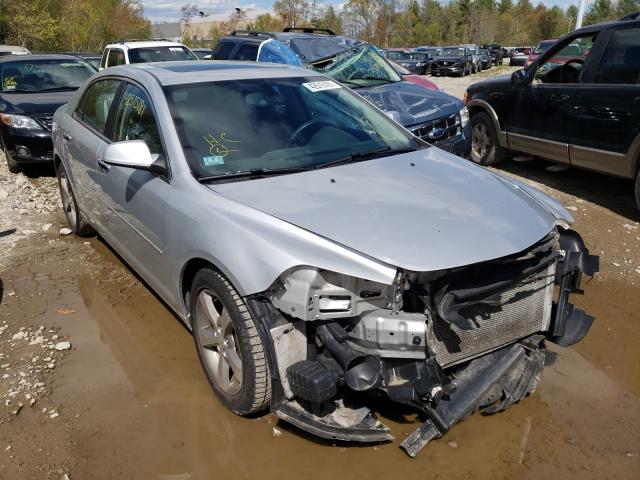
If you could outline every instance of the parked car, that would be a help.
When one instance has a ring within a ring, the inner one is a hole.
[[[53,164],[53,148],[51,139],[52,117],[56,109],[67,102],[73,94],[96,70],[88,63],[76,57],[64,55],[13,55],[0,57],[0,147],[4,152],[10,173],[18,173],[24,165],[37,164]]]
[[[220,39],[214,50],[214,57],[218,59],[255,61],[259,51],[257,60],[295,65],[303,65],[327,75],[352,89],[375,105],[422,139],[439,147],[464,157],[468,156],[470,147],[470,133],[466,113],[460,100],[443,92],[428,90],[414,83],[404,81],[390,62],[380,55],[375,47],[367,43],[315,29],[287,29],[287,32],[239,32]]]
[[[419,52],[413,53],[406,49],[385,49],[384,54],[385,58],[395,63],[408,70],[415,75],[426,75],[429,71],[429,66],[430,60],[429,55],[425,52]]]
[[[489,69],[492,67],[492,59],[490,54],[488,50],[486,49],[480,49],[481,65],[482,70]]]
[[[640,17],[629,17],[629,19],[584,27],[561,38],[526,69],[516,71],[511,77],[501,77],[469,86],[464,99],[472,115],[473,137],[472,161],[482,164],[492,164],[505,159],[509,151],[517,151],[537,155],[558,162],[635,180],[636,199],[640,208],[640,103],[632,100],[638,96],[640,73]],[[565,55],[568,50],[577,55]]]
[[[470,51],[465,47],[443,47],[439,55],[433,61],[431,65],[431,74],[435,76],[446,75],[451,75],[464,76],[472,73],[473,69],[473,58]]]
[[[180,43],[161,40],[152,40],[148,41],[123,41],[107,45],[104,50],[101,60],[100,69],[124,64],[137,63],[142,63],[166,61],[189,61],[198,60],[198,57],[187,47]]]
[[[21,46],[7,45],[2,44],[0,47],[0,56],[17,55],[27,55],[32,53],[26,48]]]
[[[481,49],[485,49],[489,51],[494,65],[502,65],[503,63],[504,54],[503,50],[499,44],[485,44],[480,46]]]
[[[98,54],[89,53],[73,52],[64,52],[63,55],[72,55],[80,58],[86,61],[92,65],[96,70],[99,70],[101,61],[101,56]]]
[[[531,49],[527,47],[517,47],[510,53],[509,58],[510,59],[509,64],[511,66],[524,66],[528,56],[530,55]]]
[[[441,90],[435,83],[430,80],[425,76],[412,74],[411,72],[397,64],[390,62],[395,71],[400,75],[401,75],[403,80],[409,82],[422,86],[431,90],[439,91]]]
[[[212,60],[213,58],[213,49],[211,48],[192,48],[191,51],[201,60]]]
[[[55,115],[55,155],[62,202],[71,230],[84,234],[94,228],[167,304],[193,333],[195,347],[211,388],[225,406],[243,416],[271,409],[279,418],[310,433],[334,441],[378,442],[393,439],[389,430],[368,410],[372,396],[413,409],[428,420],[401,444],[411,456],[473,411],[500,412],[535,390],[544,367],[545,339],[567,347],[583,338],[594,319],[569,303],[569,293],[579,292],[581,274],[593,275],[598,266],[577,233],[569,229],[572,217],[559,203],[529,186],[474,165],[419,140],[348,88],[310,70],[281,65],[184,62],[115,67],[99,73]]]
[[[539,43],[528,57],[524,65],[526,68],[538,58],[542,54],[552,46],[556,43],[557,39],[552,39],[550,40],[544,40]]]
[[[467,47],[472,56],[472,73],[474,74],[480,72],[482,69],[482,60],[479,47],[474,44],[468,44],[463,46]]]

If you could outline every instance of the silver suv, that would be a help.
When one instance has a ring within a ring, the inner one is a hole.
[[[536,389],[544,365],[545,339],[566,347],[582,339],[594,319],[569,303],[569,294],[580,291],[581,273],[592,275],[599,265],[570,226],[571,216],[561,205],[537,190],[424,143],[351,90],[316,72],[283,65],[230,62],[172,63],[119,66],[96,74],[54,118],[55,161],[65,215],[77,235],[97,231],[165,301],[192,331],[203,369],[221,403],[242,416],[270,408],[282,419],[318,436],[349,441],[376,442],[393,439],[390,430],[375,418],[368,407],[371,393],[426,414],[428,420],[401,444],[411,456],[477,408],[493,413],[504,409]]]

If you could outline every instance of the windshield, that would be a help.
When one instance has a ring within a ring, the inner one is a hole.
[[[79,87],[90,77],[95,73],[95,69],[83,60],[61,59],[42,59],[38,60],[3,62],[0,66],[0,83],[3,92],[34,92],[58,90],[73,90]]]
[[[392,60],[403,59],[407,59],[411,58],[409,53],[402,51],[388,51],[387,54],[387,58],[391,59]]]
[[[291,78],[250,79],[168,86],[164,90],[182,145],[194,175],[199,178],[259,170],[310,169],[355,156],[379,152],[379,156],[388,155],[396,151],[414,150],[422,147],[418,140],[352,91],[322,76]]]
[[[539,54],[543,53],[551,47],[555,42],[553,41],[549,41],[547,42],[542,42],[535,48],[534,53]]]
[[[354,46],[363,43],[362,41],[338,36],[326,35],[298,35],[288,38],[285,33],[283,37],[278,39],[286,45],[289,45],[300,58],[303,63],[310,63],[320,59],[329,57]]]
[[[481,49],[480,52],[481,55],[489,57],[488,56],[490,55],[489,51],[485,49]]]
[[[458,48],[445,48],[441,50],[440,56],[447,57],[460,57],[464,56],[464,49]]]
[[[339,53],[327,61],[317,63],[311,66],[314,69],[340,82],[344,83],[353,88],[373,86],[388,83],[393,83],[401,81],[402,79],[386,59],[383,58],[373,46],[366,44]]]
[[[165,62],[166,61],[180,61],[197,60],[199,59],[184,46],[167,46],[163,47],[152,47],[129,49],[129,63]]]
[[[430,57],[428,53],[425,53],[415,52],[411,54],[411,57],[417,60],[421,61],[425,61],[429,60]]]

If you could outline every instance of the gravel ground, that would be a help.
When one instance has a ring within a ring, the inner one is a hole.
[[[572,349],[551,349],[542,384],[535,394],[502,414],[489,417],[474,415],[454,428],[443,441],[436,441],[412,462],[392,444],[360,449],[313,440],[269,415],[244,420],[226,411],[213,396],[200,370],[190,336],[177,319],[99,238],[82,239],[66,234],[55,179],[50,171],[31,171],[26,175],[11,175],[0,153],[0,479],[152,478],[177,480],[211,478],[212,472],[227,478],[325,478],[348,470],[353,478],[400,477],[413,478],[636,478],[640,467],[640,338],[640,215],[634,206],[631,183],[580,170],[549,173],[542,158],[525,163],[506,162],[496,169],[548,192],[570,209],[576,220],[575,226],[593,253],[601,255],[601,273],[585,284],[586,296],[577,298],[578,305],[596,315],[597,321],[585,340]],[[513,70],[505,66],[464,78],[434,78],[444,90],[461,97],[468,83]],[[382,410],[378,413],[400,440],[417,426],[410,412]]]

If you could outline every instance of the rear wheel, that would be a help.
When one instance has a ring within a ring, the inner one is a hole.
[[[472,138],[471,159],[476,163],[483,165],[492,165],[506,160],[507,151],[499,145],[497,133],[492,120],[485,112],[479,112],[471,117]]]
[[[271,379],[264,346],[256,325],[244,301],[228,280],[211,267],[200,271],[195,277],[190,294],[191,304],[190,308],[194,339],[199,358],[211,387],[226,407],[240,415],[246,415],[263,410],[268,407],[271,399]]]
[[[68,175],[63,164],[60,163],[57,170],[58,181],[63,209],[69,226],[74,233],[80,236],[86,236],[95,233],[89,223],[84,220],[74,195]]]

